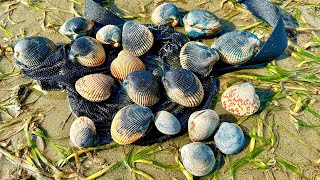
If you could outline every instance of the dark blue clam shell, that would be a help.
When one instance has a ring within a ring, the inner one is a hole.
[[[152,14],[151,19],[153,23],[160,26],[161,25],[167,25],[173,27],[177,26],[179,24],[180,20],[180,13],[178,9],[174,4],[168,3],[164,3],[155,8]]]
[[[83,36],[88,35],[92,28],[94,24],[93,21],[85,19],[86,18],[80,17],[76,17],[71,19],[70,19],[67,21],[60,27],[59,32],[64,35],[68,37],[72,41],[78,38]]]

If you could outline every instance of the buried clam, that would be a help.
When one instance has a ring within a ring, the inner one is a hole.
[[[180,13],[178,9],[174,4],[169,3],[165,3],[160,5],[155,8],[152,14],[151,19],[153,23],[159,26],[162,25],[166,25],[172,27],[174,27],[178,25],[180,21]]]
[[[88,35],[92,28],[93,28],[94,22],[90,20],[86,19],[82,17],[76,17],[68,20],[60,27],[59,32],[64,35],[68,37],[72,41],[80,37]]]
[[[155,121],[155,125],[158,130],[162,133],[168,135],[174,135],[180,132],[181,128],[181,125],[178,119],[172,114],[166,111],[160,111],[156,114]]]
[[[99,30],[96,35],[96,38],[100,43],[105,44],[109,44],[114,47],[120,47],[121,43],[121,32],[120,28],[114,25],[106,25]]]
[[[93,146],[95,138],[96,133],[96,129],[95,125],[93,121],[87,117],[83,116],[79,117],[72,123],[70,130],[70,140],[73,146],[80,148]]]

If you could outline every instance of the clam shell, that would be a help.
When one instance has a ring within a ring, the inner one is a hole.
[[[202,176],[206,175],[212,171],[215,165],[216,161],[214,154],[211,148],[207,145],[200,142],[195,142],[183,146],[180,151],[181,151],[181,155],[182,163],[186,170],[193,175],[198,176]]]
[[[99,30],[96,35],[96,39],[101,43],[104,44],[109,44],[113,46],[114,47],[120,47],[121,43],[121,29],[114,25],[106,25]]]
[[[152,33],[147,27],[143,25],[137,24],[131,21],[127,21],[124,25],[123,28],[122,37],[123,45],[122,43],[123,48],[131,53],[136,56],[140,56],[144,54],[151,49],[152,46],[154,41],[154,37]]]
[[[238,85],[234,85],[226,89],[222,95],[221,100],[222,106],[229,112],[238,115],[243,116],[247,116],[253,114],[259,109],[260,103],[259,97],[256,95],[254,86],[250,83],[243,83],[245,84]]]
[[[113,60],[110,66],[111,74],[117,79],[121,81],[126,78],[129,73],[139,70],[144,70],[146,69],[144,64],[143,63],[140,59],[129,52],[125,50],[122,50],[118,55],[116,59]]]
[[[146,133],[149,126],[150,122],[154,120],[154,116],[150,108],[144,107],[142,107],[138,105],[130,105],[123,108],[118,111],[113,119],[111,126],[111,135],[113,140],[117,143],[122,145],[129,144],[130,144],[136,141],[140,138]]]
[[[70,40],[74,40],[78,38],[83,36],[88,35],[92,28],[94,24],[94,22],[90,20],[86,19],[82,17],[76,17],[68,20],[60,27],[59,32],[64,35],[68,37]]]
[[[160,5],[155,8],[152,14],[151,19],[153,23],[159,26],[162,25],[167,25],[173,27],[177,26],[179,23],[180,17],[180,13],[178,9],[174,4],[169,3],[165,3]]]
[[[70,130],[70,140],[73,146],[80,148],[85,147],[89,147],[93,145],[94,144],[94,140],[96,133],[96,129],[93,121],[87,117],[83,116],[79,117],[72,123]]]
[[[113,86],[114,86],[114,81],[112,77],[104,74],[98,73],[94,74],[90,74],[83,77],[77,80],[75,84],[75,88],[78,93],[84,98],[90,101],[94,102],[98,102],[103,101],[109,98],[111,94]]]
[[[129,73],[125,80],[123,82],[123,86],[127,93],[130,98],[137,104],[143,106],[151,106],[158,102],[160,98],[160,92],[159,85],[157,81],[153,75],[148,71],[143,70],[140,70]]]
[[[217,147],[222,153],[227,154],[233,154],[237,153],[243,149],[245,144],[245,140],[243,132],[241,128],[237,125],[233,123],[223,122],[222,121],[221,125],[218,130],[214,137],[214,140]]]
[[[237,30],[235,31],[229,32],[220,36],[216,41],[215,40],[211,46],[211,48],[215,48],[220,54],[221,58],[221,60],[225,63],[233,65],[238,65],[243,64],[249,60],[259,51],[260,47],[260,42],[257,36],[250,32],[246,31]]]
[[[17,61],[18,66],[20,64],[30,67],[41,65],[41,64],[44,60],[58,50],[55,44],[50,40],[46,38],[38,36],[30,36],[32,37],[27,37],[22,39],[18,41],[14,47],[14,56]]]
[[[180,63],[182,67],[183,68],[191,71],[197,74],[203,76],[208,76],[212,69],[214,64],[218,61],[220,57],[218,53],[218,52],[213,49],[209,48],[202,43],[200,42],[191,41],[191,42],[186,43],[182,48],[180,52]]]
[[[166,111],[160,111],[156,114],[155,121],[155,125],[158,130],[162,133],[168,135],[174,135],[180,132],[181,128],[181,125],[178,119],[172,114]]]
[[[220,121],[219,115],[213,110],[209,109],[204,109],[206,110],[197,111],[191,114],[188,121],[188,133],[191,140],[195,142],[196,141],[202,141],[210,137],[216,129]]]
[[[204,96],[204,92],[203,87],[200,81],[196,75],[195,75],[190,71],[183,69],[172,69],[174,70],[167,71],[162,78],[162,81],[167,95],[171,100],[180,104],[187,107],[194,107],[199,105],[202,101]]]

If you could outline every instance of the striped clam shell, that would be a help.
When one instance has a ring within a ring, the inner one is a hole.
[[[76,39],[71,46],[71,48],[68,55],[68,59],[72,61],[72,62],[79,63],[84,66],[89,67],[96,67],[101,65],[105,62],[106,56],[105,51],[102,45],[95,39],[91,37],[86,36]]]
[[[123,48],[131,53],[136,56],[140,56],[144,54],[151,49],[152,46],[154,41],[154,37],[152,33],[147,27],[143,25],[137,24],[131,21],[127,21],[124,25],[123,28],[122,37],[123,45],[122,43]]]
[[[78,93],[84,98],[92,102],[100,102],[105,100],[109,98],[111,94],[113,86],[114,86],[114,81],[112,77],[101,73],[98,73],[94,74],[90,74],[83,77],[77,80],[75,84],[75,88]]]
[[[257,36],[252,33],[247,31],[237,30],[235,31],[229,32],[221,36],[215,41],[213,43],[210,48],[214,48],[220,53],[221,59],[224,63],[225,63],[233,65],[238,65],[243,64],[249,60],[259,51],[260,47],[260,42]]]
[[[139,70],[144,70],[146,69],[144,64],[143,63],[140,59],[129,52],[125,50],[122,50],[118,55],[116,59],[113,60],[110,66],[111,74],[117,79],[121,81],[125,79],[129,73]]]
[[[174,69],[166,72],[162,78],[162,80],[167,96],[173,101],[184,106],[189,107],[194,107],[199,105],[202,101],[204,96],[204,92],[203,87],[200,81],[197,76],[190,71],[183,69],[178,68],[180,69]]]
[[[178,9],[174,4],[169,3],[165,3],[156,7],[153,12],[151,18],[152,22],[157,25],[167,25],[173,27],[177,26],[179,24],[180,18],[180,13]]]
[[[166,111],[160,111],[156,114],[155,121],[155,125],[158,130],[162,133],[168,135],[174,135],[180,132],[181,128],[181,125],[178,119],[172,114]]]
[[[140,138],[147,132],[149,125],[151,121],[154,121],[154,116],[150,108],[144,107],[142,107],[138,105],[130,105],[123,108],[118,111],[113,119],[111,126],[111,135],[113,140],[117,143],[123,145],[130,144],[136,141]]]
[[[213,49],[209,48],[202,43],[200,42],[190,41],[183,46],[180,52],[180,63],[182,67],[183,68],[191,71],[198,75],[205,76],[209,75],[212,69],[214,64],[218,61],[220,57],[218,53],[218,52]]]
[[[89,33],[93,27],[94,23],[93,21],[86,19],[82,17],[76,17],[68,20],[60,27],[59,32],[64,35],[68,37],[70,40],[74,40],[78,38],[89,34]]]
[[[73,146],[80,148],[85,147],[89,147],[93,146],[96,133],[96,130],[95,125],[92,120],[87,117],[83,116],[79,117],[72,123],[70,130],[70,140]]]
[[[106,25],[99,30],[96,35],[96,38],[100,43],[105,44],[109,44],[114,47],[120,47],[121,43],[121,38],[122,34],[121,33],[121,29],[114,25]]]
[[[140,70],[129,73],[125,80],[123,82],[123,86],[127,93],[130,98],[137,104],[143,106],[151,106],[158,102],[160,99],[160,92],[159,85],[157,81],[153,75],[148,71],[143,70]]]
[[[255,92],[255,90],[254,86],[250,83],[243,83],[245,84],[238,85],[234,85],[226,89],[222,95],[221,100],[222,106],[229,112],[238,115],[243,116],[247,116],[253,114],[258,110],[260,105],[260,101],[259,98]]]

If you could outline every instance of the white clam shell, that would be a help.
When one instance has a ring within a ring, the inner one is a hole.
[[[174,135],[180,132],[181,128],[181,125],[178,119],[172,114],[166,111],[160,111],[156,114],[155,121],[155,125],[158,130],[162,133],[168,135]]]

